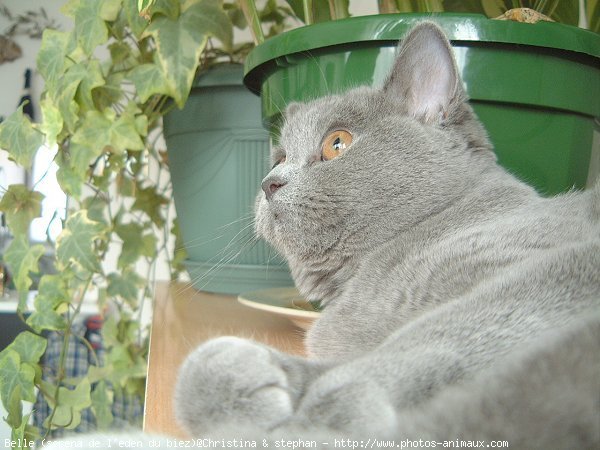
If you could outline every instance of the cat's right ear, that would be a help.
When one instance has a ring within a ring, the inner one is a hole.
[[[302,103],[296,102],[290,102],[286,107],[284,116],[288,117],[292,115],[300,108],[301,104]]]
[[[383,88],[386,94],[398,100],[406,110],[408,114],[427,123],[438,123],[448,114],[451,104],[462,92],[460,81],[450,43],[440,28],[432,22],[424,22],[414,27],[401,42],[393,68]]]

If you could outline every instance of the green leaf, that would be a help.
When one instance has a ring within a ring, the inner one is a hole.
[[[114,152],[121,154],[128,150],[138,151],[144,149],[145,147],[144,143],[140,137],[140,131],[136,119],[133,115],[123,114],[114,121],[109,131],[110,133],[110,144]]]
[[[95,48],[99,45],[107,41],[108,37],[108,31],[105,23],[102,17],[103,1],[95,0],[81,0],[74,11],[75,27],[75,32],[77,36],[77,40],[81,47],[87,55],[91,55]]]
[[[161,227],[164,225],[165,221],[161,212],[164,206],[169,203],[168,199],[158,194],[155,187],[150,186],[138,190],[134,204],[132,205],[132,209],[142,211],[146,213],[157,227]]]
[[[117,321],[114,316],[110,316],[103,322],[102,331],[102,335],[106,348],[111,348],[116,345],[120,345],[119,337],[119,333]]]
[[[152,6],[156,1],[157,0],[138,0],[137,3],[137,8],[140,12]]]
[[[162,15],[156,18],[146,30],[146,34],[152,35],[156,43],[158,59],[170,90],[170,94],[175,100],[178,106],[182,108],[189,93],[198,64],[200,55],[205,47],[208,37],[213,36],[219,39],[227,50],[231,48],[232,38],[232,27],[228,16],[222,8],[220,0],[204,0],[194,3],[181,13],[176,21]]]
[[[312,2],[312,15],[313,23],[323,22],[332,20],[328,1],[320,0]],[[305,0],[286,0],[289,6],[291,7],[295,14],[302,22],[307,23],[305,16],[303,4]]]
[[[76,197],[81,196],[81,190],[86,178],[85,174],[82,174],[72,169],[67,161],[62,164],[59,164],[59,169],[57,172],[57,180],[62,190],[69,195]],[[65,157],[59,151],[59,155],[54,161],[65,161]]]
[[[115,231],[123,242],[121,254],[118,261],[118,266],[122,268],[136,262],[141,256],[151,257],[155,254],[157,245],[157,239],[151,232],[144,234],[144,231],[150,228],[134,223],[120,224],[115,227]]]
[[[64,330],[68,325],[66,319],[55,311],[44,306],[39,306],[28,318],[26,322],[31,328],[37,332],[41,332],[45,330]]]
[[[148,21],[139,15],[141,10],[138,10],[137,5],[132,1],[125,1],[124,6],[125,11],[129,25],[135,37],[139,39],[148,25]],[[146,0],[151,1],[153,0]]]
[[[487,3],[480,0],[444,0],[444,10],[447,12],[473,13],[482,14],[486,14],[482,4]]]
[[[32,411],[22,417],[21,424],[17,427],[12,428],[11,433],[11,440],[19,445],[12,447],[12,450],[30,450],[32,447],[32,443],[40,438],[38,430],[29,424]]]
[[[82,181],[86,179],[91,165],[102,153],[104,149],[103,145],[104,141],[101,140],[102,136],[99,132],[99,139],[96,145],[87,143],[85,145],[74,140],[71,142],[69,150],[71,155],[70,160],[70,169],[74,172],[78,174],[78,179]],[[76,133],[76,136],[85,131],[84,127],[80,127]]]
[[[0,355],[1,356],[6,351],[13,351],[19,354],[20,362],[33,365],[37,364],[46,350],[47,342],[44,338],[28,331],[23,331],[13,341]]]
[[[46,82],[46,88],[51,90],[55,87],[57,82],[62,76],[69,64],[69,59],[67,59],[68,49],[68,45],[70,41],[70,33],[50,29],[46,29],[43,33],[42,41],[40,49],[37,55],[37,66],[38,70]]]
[[[135,181],[126,171],[122,171],[117,174],[115,182],[116,182],[117,190],[121,196],[126,197],[134,197],[136,192],[136,185]]]
[[[107,365],[102,366],[90,365],[87,373],[87,377],[92,385],[104,379],[106,379],[111,369],[112,368],[105,366]]]
[[[538,9],[541,13],[549,16],[553,19],[562,23],[570,25],[577,26],[579,21],[579,8],[577,0],[564,1],[566,0],[559,1],[555,0],[552,2],[544,2],[545,6]]]
[[[44,422],[44,427],[52,429],[60,428],[73,429],[77,427],[81,421],[81,412],[92,405],[90,393],[91,387],[88,377],[82,379],[80,383],[73,389],[68,389],[64,387],[60,387],[58,391],[58,404],[51,399],[47,399],[51,408],[55,409],[55,412],[52,424],[49,423],[50,415]]]
[[[122,82],[124,78],[125,74],[120,72],[109,74],[107,77],[104,85],[96,88],[92,92],[92,96],[95,104],[98,110],[104,110],[108,108],[111,108],[123,98],[124,93],[122,89]]]
[[[19,235],[11,242],[4,255],[4,260],[9,266],[15,286],[19,294],[19,310],[25,310],[28,291],[32,284],[32,280],[29,276],[30,272],[37,272],[39,258],[43,255],[45,251],[43,246],[38,244],[31,247],[26,235]]]
[[[109,44],[109,49],[112,61],[114,68],[118,70],[127,69],[138,65],[133,52],[132,47],[125,42],[119,41]]]
[[[82,78],[78,88],[76,97],[80,106],[85,110],[92,110],[96,108],[93,100],[92,90],[96,88],[104,85],[105,83],[99,61],[94,59],[86,64],[86,75]]]
[[[75,170],[85,170],[107,147],[116,154],[122,154],[127,150],[144,150],[144,144],[138,132],[135,118],[128,114],[123,114],[116,119],[109,109],[104,114],[94,110],[87,113],[84,121],[75,133],[72,140],[74,145],[71,154],[71,167]]]
[[[46,141],[49,147],[53,147],[57,142],[57,137],[62,130],[64,122],[60,111],[50,97],[45,97],[41,100],[40,104],[43,120],[40,129],[46,136]]]
[[[162,14],[169,18],[176,21],[180,13],[180,0],[155,0],[151,6],[146,9],[152,17],[155,14]]]
[[[44,135],[33,127],[28,117],[23,114],[23,104],[0,125],[0,147],[8,152],[11,158],[27,169],[31,167],[33,158],[38,149],[44,144]]]
[[[60,8],[60,12],[66,16],[72,18],[74,18],[76,9],[79,4],[80,0],[67,0]]]
[[[94,221],[102,223],[107,225],[105,214],[105,210],[109,204],[105,198],[98,196],[91,196],[87,197],[80,202],[80,208],[88,210],[88,218]]]
[[[171,229],[171,234],[175,236],[174,254],[171,263],[171,279],[174,280],[178,279],[180,273],[185,271],[184,261],[187,259],[188,255],[186,250],[184,244],[180,229],[179,222],[176,217],[173,221],[173,225]]]
[[[58,311],[61,306],[69,303],[71,297],[68,290],[66,282],[61,275],[45,275],[41,278],[38,290],[38,294],[34,301],[35,311],[27,318],[27,324],[38,333],[44,330],[63,330],[67,327],[67,323],[65,319]]]
[[[600,34],[600,1],[596,0],[588,0],[586,10],[589,30]]]
[[[55,91],[49,91],[57,107],[60,111],[63,117],[64,122],[69,131],[73,132],[78,119],[79,106],[74,100],[78,88],[82,80],[86,78],[87,74],[87,69],[83,63],[79,63],[70,67],[57,82]]]
[[[68,219],[63,230],[58,237],[56,243],[56,249],[57,261],[63,268],[72,263],[78,267],[93,272],[102,272],[98,255],[96,254],[94,244],[95,240],[103,238],[107,228],[101,223],[90,220],[86,210],[79,210]]]
[[[35,218],[40,217],[41,213],[41,203],[44,197],[40,192],[29,190],[24,184],[14,184],[9,186],[7,190],[0,201],[0,211],[4,211],[8,225],[15,236],[28,234],[30,222]]]
[[[21,399],[26,401],[33,402],[35,401],[34,387],[35,371],[29,364],[21,364],[20,355],[15,351],[11,350],[3,353],[0,359],[0,396],[4,405],[7,405],[15,403],[11,399],[12,394],[15,389],[20,388],[21,395]]]
[[[154,64],[143,64],[132,69],[126,77],[133,82],[140,100],[143,103],[147,101],[152,95],[158,94],[171,95],[171,90],[167,80],[160,67]]]
[[[92,392],[91,396],[92,404],[92,409],[99,429],[107,429],[112,423],[114,419],[112,412],[112,407],[114,394],[112,390],[109,389],[105,381],[101,380],[96,386]]]
[[[9,415],[5,419],[6,423],[14,430],[20,428],[23,422],[23,411],[21,397],[21,385],[16,385],[10,395],[9,401],[5,408]]]
[[[116,20],[120,11],[122,7],[122,0],[103,0],[101,6],[100,15],[103,20],[111,22]]]
[[[113,371],[109,376],[109,381],[115,386],[119,386],[124,387],[131,378],[143,378],[146,376],[147,366],[146,362],[141,358],[133,359],[127,346],[122,344],[115,344],[107,354],[107,361],[109,365],[113,367]]]
[[[145,285],[145,280],[135,273],[135,271],[128,269],[122,274],[114,272],[108,275],[107,279],[108,281],[107,294],[113,297],[120,297],[132,306],[136,308],[140,292],[140,291]]]

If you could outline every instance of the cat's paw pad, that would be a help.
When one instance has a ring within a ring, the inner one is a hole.
[[[271,429],[288,418],[293,414],[293,404],[288,391],[288,377],[273,359],[270,349],[247,340],[231,337],[224,337],[209,341],[190,354],[181,369],[175,392],[175,403],[176,415],[181,424],[195,436],[203,435],[213,427],[227,423],[240,425],[249,424],[261,429]]]

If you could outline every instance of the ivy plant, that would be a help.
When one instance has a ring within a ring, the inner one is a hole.
[[[142,304],[151,294],[150,281],[161,256],[176,278],[184,253],[175,245],[176,253],[168,252],[178,228],[171,207],[172,200],[166,152],[158,146],[162,117],[171,107],[183,107],[202,56],[216,39],[220,53],[232,53],[232,19],[239,11],[221,0],[158,0],[142,6],[140,15],[137,0],[69,0],[61,11],[73,20],[72,31],[45,30],[36,64],[46,83],[40,102],[43,120],[33,124],[20,108],[0,125],[0,147],[17,163],[29,171],[37,151],[55,152],[58,184],[70,199],[60,236],[44,245],[28,242],[29,222],[40,216],[43,194],[24,184],[8,186],[0,202],[0,208],[14,237],[3,256],[19,296],[18,313],[31,329],[20,334],[0,355],[0,394],[15,443],[20,444],[41,436],[29,424],[29,416],[23,414],[24,402],[33,402],[39,390],[53,411],[44,425],[46,433],[57,428],[76,428],[83,409],[91,407],[99,427],[110,427],[112,395],[118,391],[143,394],[147,347],[139,327]],[[65,358],[83,302],[92,299],[101,311],[109,302],[118,313],[104,323],[103,334],[107,353],[103,367],[93,366],[86,376],[68,380],[65,374]],[[46,331],[58,332],[63,338],[59,367],[51,377],[42,377],[41,359],[47,344]],[[56,271],[40,274],[39,262],[44,253],[50,253]],[[32,305],[28,302],[28,292],[34,287],[38,290]]]

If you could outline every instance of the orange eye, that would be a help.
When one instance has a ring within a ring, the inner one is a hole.
[[[322,160],[327,161],[335,158],[341,155],[352,143],[352,135],[348,131],[342,130],[337,130],[328,135],[323,142],[322,147],[322,154],[321,156]]]

